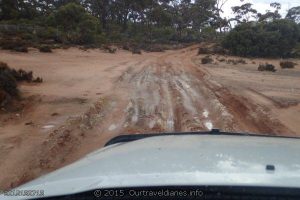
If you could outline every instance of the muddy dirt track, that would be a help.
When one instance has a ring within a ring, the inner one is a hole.
[[[203,131],[217,128],[226,131],[234,131],[251,132],[263,134],[296,136],[299,129],[300,109],[300,67],[286,71],[280,70],[275,73],[257,72],[257,64],[253,64],[255,60],[247,60],[248,64],[241,66],[233,66],[229,64],[217,63],[203,66],[199,61],[202,57],[197,55],[198,44],[181,50],[167,51],[163,53],[144,53],[140,55],[133,55],[129,52],[120,51],[115,54],[109,54],[96,50],[83,51],[78,49],[72,48],[68,50],[57,50],[52,54],[42,54],[32,49],[29,54],[12,53],[7,51],[0,51],[1,60],[8,63],[12,67],[33,70],[35,74],[44,78],[45,82],[40,85],[23,84],[21,88],[24,98],[24,110],[11,113],[1,112],[0,137],[0,154],[1,158],[0,169],[0,189],[6,189],[11,188],[70,163],[92,151],[100,148],[112,137],[123,134],[157,133],[162,132]],[[267,60],[278,64],[279,60]],[[256,60],[257,63],[265,60]]]

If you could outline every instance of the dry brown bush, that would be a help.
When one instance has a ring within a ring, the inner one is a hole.
[[[205,56],[205,57],[201,59],[201,63],[204,64],[209,64],[213,62],[213,59],[209,56]]]
[[[281,60],[280,65],[282,69],[287,69],[294,68],[297,64],[293,62],[289,61],[282,61]]]

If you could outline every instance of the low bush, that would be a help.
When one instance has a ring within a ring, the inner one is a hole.
[[[216,44],[211,47],[211,52],[215,54],[222,54],[222,55],[227,53],[225,49],[221,46],[218,44]]]
[[[52,51],[51,47],[47,45],[43,45],[39,47],[39,51],[45,53],[51,53]]]
[[[15,47],[11,50],[13,50],[17,52],[29,53],[28,52],[28,48],[24,46],[17,46],[19,47]]]
[[[109,50],[109,53],[113,53],[112,54],[116,53],[117,49],[115,48],[113,48]]]
[[[284,69],[294,68],[297,64],[293,62],[289,61],[281,61],[280,64],[281,68]]]
[[[105,45],[104,44],[103,48],[106,52],[114,54],[115,52],[116,54],[117,48]]]
[[[217,60],[220,62],[225,62],[227,60],[223,57],[217,57]]]
[[[142,54],[141,50],[137,48],[133,48],[132,50],[132,54]]]
[[[130,49],[130,48],[129,44],[124,44],[122,47],[123,50],[125,50],[129,51]]]
[[[46,27],[48,28],[43,28],[39,30],[38,30],[36,34],[38,38],[42,39],[42,41],[46,43],[50,43],[53,44],[57,38],[58,35],[63,34],[60,32],[55,28],[51,27]]]
[[[17,70],[10,68],[6,63],[2,62],[0,62],[0,107],[5,107],[5,105],[9,103],[11,99],[18,98],[19,96],[19,92],[17,82],[22,81],[32,82],[39,83],[43,82],[42,78],[38,77],[34,79],[33,77],[33,73],[32,71],[26,72],[27,71],[21,69]]]
[[[20,52],[22,52],[27,53],[28,51],[26,44],[27,43],[20,38],[16,37],[17,38],[1,38],[0,43],[0,47],[1,45],[2,49],[15,51]]]
[[[228,59],[226,62],[227,64],[231,64],[235,65],[238,64],[236,60],[232,59]]]
[[[143,49],[148,52],[164,52],[164,49],[162,45],[157,44],[154,44],[150,45],[146,45]]]
[[[52,49],[58,49],[63,48],[63,45],[61,44],[53,44],[52,47]]]
[[[37,83],[42,83],[43,81],[43,79],[39,77],[38,77],[34,79],[33,78],[32,82]]]
[[[228,64],[232,64],[234,65],[241,64],[247,64],[247,62],[243,59],[241,58],[236,60],[234,59],[229,59],[225,62]]]
[[[258,68],[258,71],[267,71],[276,72],[275,66],[271,64],[265,63],[267,64],[260,64]]]
[[[209,56],[205,56],[205,57],[201,59],[201,63],[204,64],[209,64],[213,62],[213,59]]]
[[[141,39],[146,36],[150,41],[154,41],[158,43],[165,43],[173,39],[176,35],[173,28],[167,27],[161,27],[163,28],[157,27],[153,27],[153,28],[150,34],[150,32],[145,34],[144,36],[140,34],[140,37]],[[184,35],[183,33],[181,40],[184,39],[183,36]]]
[[[213,44],[215,45],[208,47],[210,46],[204,47],[199,47],[198,51],[198,55],[205,54],[226,54],[226,50],[221,46],[217,44]]]
[[[0,88],[0,108],[3,107],[4,107],[8,100],[8,95],[4,90]],[[0,82],[1,84],[1,80],[0,78]],[[1,78],[1,74],[0,76]]]
[[[198,55],[205,54],[207,54],[211,52],[207,49],[209,48],[202,47],[199,47],[198,51]]]
[[[247,64],[247,62],[243,59],[239,59],[235,61],[239,64]]]
[[[13,69],[10,70],[12,74],[17,81],[24,81],[31,82],[33,78],[33,72],[31,71],[28,72],[22,69],[17,70]]]
[[[19,95],[19,91],[17,87],[17,82],[12,71],[8,66],[6,63],[0,62],[0,90],[2,98],[1,97],[2,101],[4,100],[4,95],[6,99],[9,96],[13,97],[17,97]],[[3,102],[0,102],[2,104]]]
[[[32,82],[35,80],[35,82],[40,82],[38,81],[43,80],[39,77],[38,77],[35,79],[34,79],[32,71],[26,71],[22,69],[17,70],[15,69],[10,68],[6,63],[0,62],[0,71],[8,72],[16,81],[21,82],[21,81]]]

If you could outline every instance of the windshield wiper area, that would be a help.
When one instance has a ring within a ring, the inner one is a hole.
[[[211,131],[197,132],[174,132],[158,133],[142,134],[126,135],[122,135],[115,137],[108,141],[105,145],[105,147],[115,144],[122,143],[130,142],[142,139],[153,137],[171,136],[175,136],[194,135],[219,135],[238,136],[243,136],[268,137],[285,138],[300,139],[299,137],[295,137],[279,136],[272,134],[257,134],[251,133],[231,132],[223,132],[218,129],[212,129]]]

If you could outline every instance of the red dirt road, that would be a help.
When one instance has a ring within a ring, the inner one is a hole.
[[[0,119],[0,154],[1,158],[0,169],[0,189],[9,189],[44,174],[59,168],[76,160],[94,150],[101,148],[110,138],[122,134],[129,134],[190,131],[200,131],[218,128],[224,131],[238,131],[277,135],[290,135],[295,136],[300,127],[300,103],[300,70],[298,66],[290,71],[280,71],[276,74],[264,73],[257,72],[257,65],[249,64],[238,66],[233,66],[221,63],[206,65],[199,64],[199,58],[196,45],[180,50],[169,51],[162,53],[145,53],[141,56],[122,51],[112,54],[104,53],[98,50],[92,50],[85,52],[74,48],[67,50],[57,50],[52,54],[42,54],[34,50],[27,54],[23,54],[0,51],[1,61],[7,62],[11,67],[33,70],[36,75],[44,78],[45,82],[40,85],[22,85],[21,89],[23,93],[25,107],[22,112],[12,113],[2,113]],[[277,90],[271,90],[271,86]],[[269,62],[279,62],[273,60]]]

